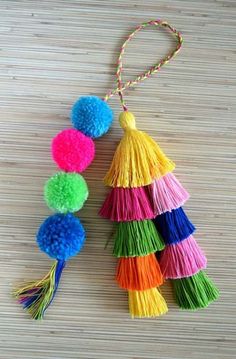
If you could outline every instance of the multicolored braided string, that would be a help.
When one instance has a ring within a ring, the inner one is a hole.
[[[115,89],[111,90],[105,95],[104,100],[107,101],[111,97],[118,93],[119,94],[121,103],[124,110],[127,110],[127,107],[124,102],[122,92],[130,87],[132,87],[142,81],[148,78],[153,74],[157,73],[161,68],[163,66],[169,62],[180,50],[183,42],[183,38],[179,32],[165,21],[159,20],[150,20],[152,21],[145,22],[138,26],[126,39],[121,47],[119,56],[117,61],[116,76],[116,80],[117,86]],[[177,41],[176,48],[172,52],[155,64],[148,70],[137,76],[134,80],[130,80],[123,84],[121,77],[123,70],[123,64],[122,59],[125,52],[125,48],[133,37],[141,30],[149,26],[153,26],[153,25],[157,26],[162,27],[170,31],[175,37]]]

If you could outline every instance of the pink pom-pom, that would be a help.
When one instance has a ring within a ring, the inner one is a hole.
[[[160,265],[163,275],[167,279],[174,279],[188,277],[193,275],[197,273],[198,271],[206,268],[207,260],[203,252],[195,240],[193,236],[189,236],[188,238],[182,241],[175,244],[167,245],[161,253],[160,261]]]
[[[51,148],[52,152],[52,156],[54,160],[57,164],[59,168],[67,172],[74,172],[81,173],[89,166],[93,159],[95,154],[95,147],[94,143],[92,139],[86,136],[81,132],[75,129],[66,129],[57,134],[53,139]]]

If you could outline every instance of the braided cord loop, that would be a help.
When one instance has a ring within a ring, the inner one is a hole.
[[[123,108],[126,112],[127,107],[124,101],[123,96],[123,91],[135,85],[148,78],[153,74],[157,73],[161,67],[168,63],[180,50],[183,42],[183,38],[179,32],[165,21],[157,19],[158,20],[153,20],[143,23],[136,28],[126,39],[121,47],[120,53],[117,61],[116,76],[116,82],[117,86],[115,89],[107,91],[109,92],[104,96],[104,101],[108,101],[108,99],[117,94],[119,94],[120,100]],[[177,41],[177,44],[174,50],[145,72],[142,73],[132,80],[127,81],[125,84],[122,84],[122,79],[123,65],[122,58],[125,52],[125,48],[129,42],[135,35],[137,33],[148,26],[154,26],[160,26],[170,31],[175,37]]]

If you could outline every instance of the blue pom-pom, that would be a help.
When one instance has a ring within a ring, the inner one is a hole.
[[[185,239],[191,235],[195,230],[194,225],[190,222],[183,209],[181,207],[170,212],[166,212],[158,216],[153,220],[156,227],[159,232],[162,236],[166,244],[172,244],[177,243]]]
[[[87,136],[92,138],[96,138],[101,136],[105,134],[108,130],[112,123],[113,119],[113,113],[111,109],[106,102],[98,97],[94,96],[85,96],[87,97],[82,97],[73,105],[71,113],[71,120],[74,127],[78,130],[82,132]]]
[[[76,255],[81,249],[84,243],[85,239],[85,231],[79,219],[70,213],[68,214],[56,214],[49,217],[42,223],[39,229],[36,237],[39,248],[51,257],[60,260],[66,260],[70,257]]]

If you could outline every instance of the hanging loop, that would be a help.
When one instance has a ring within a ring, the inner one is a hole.
[[[115,89],[108,91],[103,100],[106,101],[113,96],[118,93],[119,95],[122,106],[125,111],[128,109],[124,101],[123,96],[123,91],[130,87],[132,87],[145,79],[150,77],[153,74],[159,72],[160,68],[169,62],[171,58],[172,58],[179,52],[183,42],[183,38],[179,32],[165,21],[157,19],[158,20],[153,20],[143,23],[136,28],[128,37],[123,44],[121,48],[117,63],[116,76],[116,82],[117,86]],[[136,33],[148,26],[153,26],[151,25],[160,26],[165,28],[171,32],[175,37],[177,41],[177,44],[174,50],[169,54],[157,63],[151,67],[148,71],[144,72],[137,76],[134,80],[130,80],[123,84],[122,83],[122,79],[123,65],[122,58],[124,54],[126,46]]]

